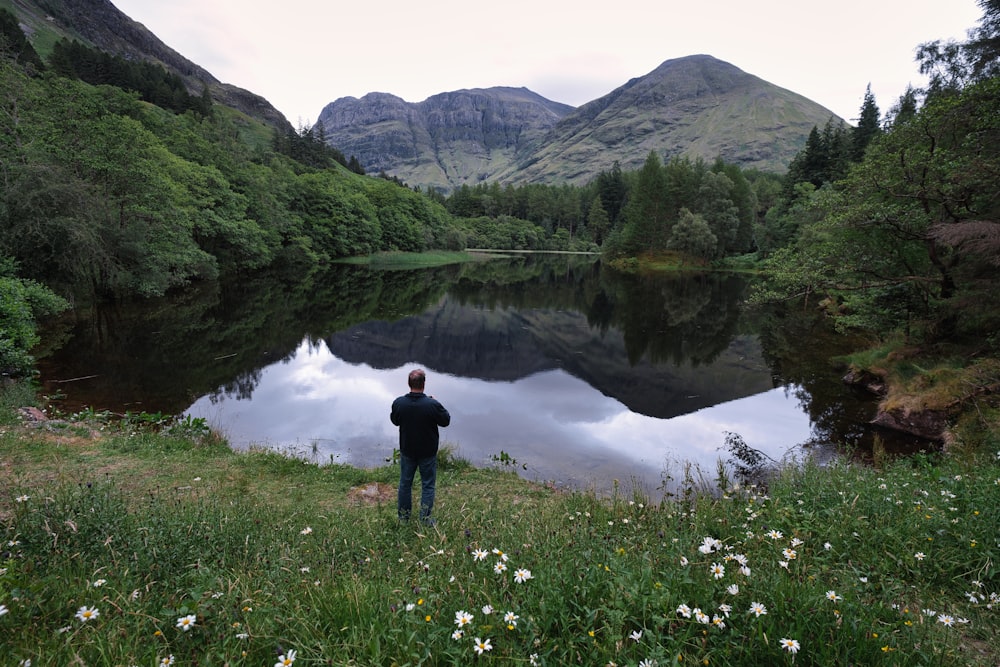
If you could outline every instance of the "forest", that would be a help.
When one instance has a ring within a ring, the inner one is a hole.
[[[831,122],[814,130],[785,174],[764,173],[731,164],[649,154],[642,169],[624,173],[614,160],[587,186],[483,183],[449,192],[423,192],[387,175],[366,174],[355,158],[346,159],[315,127],[280,133],[211,100],[206,91],[187,91],[161,67],[124,62],[76,43],[58,42],[49,54],[35,53],[10,13],[0,10],[0,326],[0,370],[7,375],[29,374],[37,319],[79,302],[151,298],[199,281],[271,271],[304,274],[339,258],[391,251],[476,248],[591,251],[621,270],[643,270],[652,258],[673,257],[682,264],[755,270],[767,277],[759,300],[813,299],[839,327],[885,336],[897,333],[924,344],[975,340],[975,356],[995,356],[998,347],[997,266],[1000,261],[1000,117],[1000,1],[981,0],[984,16],[965,42],[920,44],[916,63],[930,81],[925,89],[910,89],[883,114],[869,90],[854,126]]]

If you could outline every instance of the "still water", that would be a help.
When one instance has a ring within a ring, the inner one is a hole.
[[[729,455],[723,446],[730,432],[777,461],[806,454],[832,456],[835,442],[863,446],[872,405],[851,395],[828,360],[846,344],[814,321],[745,309],[747,283],[738,276],[716,274],[640,277],[613,273],[589,257],[529,256],[433,269],[390,271],[343,265],[305,279],[272,277],[237,284],[208,286],[140,307],[81,312],[44,332],[50,347],[38,351],[44,389],[62,394],[65,410],[84,405],[121,412],[162,412],[204,418],[236,448],[267,447],[320,462],[372,466],[391,460],[397,435],[388,418],[391,400],[406,392],[406,374],[416,366],[428,370],[427,390],[450,410],[453,423],[441,432],[444,444],[475,465],[508,468],[529,479],[601,493],[636,487],[653,497],[675,490],[688,470],[710,482]]]

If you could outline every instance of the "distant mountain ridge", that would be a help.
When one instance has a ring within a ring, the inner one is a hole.
[[[573,110],[571,106],[551,101],[524,88],[497,87],[488,89],[471,89],[437,94],[419,103],[410,103],[388,93],[369,93],[362,98],[346,97],[327,104],[316,121],[323,128],[329,143],[348,155],[357,155],[368,173],[386,172],[402,176],[407,183],[445,187],[478,183],[511,166],[518,154],[543,138],[554,125]]]
[[[618,161],[624,170],[638,169],[652,149],[665,158],[682,156],[723,159],[742,166],[783,173],[791,159],[803,147],[811,129],[839,119],[833,112],[802,96],[779,87],[709,55],[696,55],[666,61],[646,76],[635,78],[604,96],[575,109],[551,101],[524,88],[490,88],[443,93],[414,104],[384,93],[335,100],[324,108],[318,119],[330,144],[358,158],[367,171],[383,171],[412,185],[450,190],[458,186],[483,182],[584,184]]]

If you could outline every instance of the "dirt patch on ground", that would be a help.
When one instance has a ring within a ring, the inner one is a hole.
[[[351,488],[347,494],[348,500],[358,505],[378,505],[395,502],[397,497],[397,491],[396,487],[380,482],[372,482],[367,484]]]

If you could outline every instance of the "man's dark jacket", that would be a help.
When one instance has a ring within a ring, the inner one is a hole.
[[[398,398],[393,402],[390,417],[391,422],[399,427],[399,446],[401,454],[414,459],[423,459],[437,454],[439,445],[439,426],[446,427],[450,424],[450,414],[440,402],[422,392],[411,392]]]

